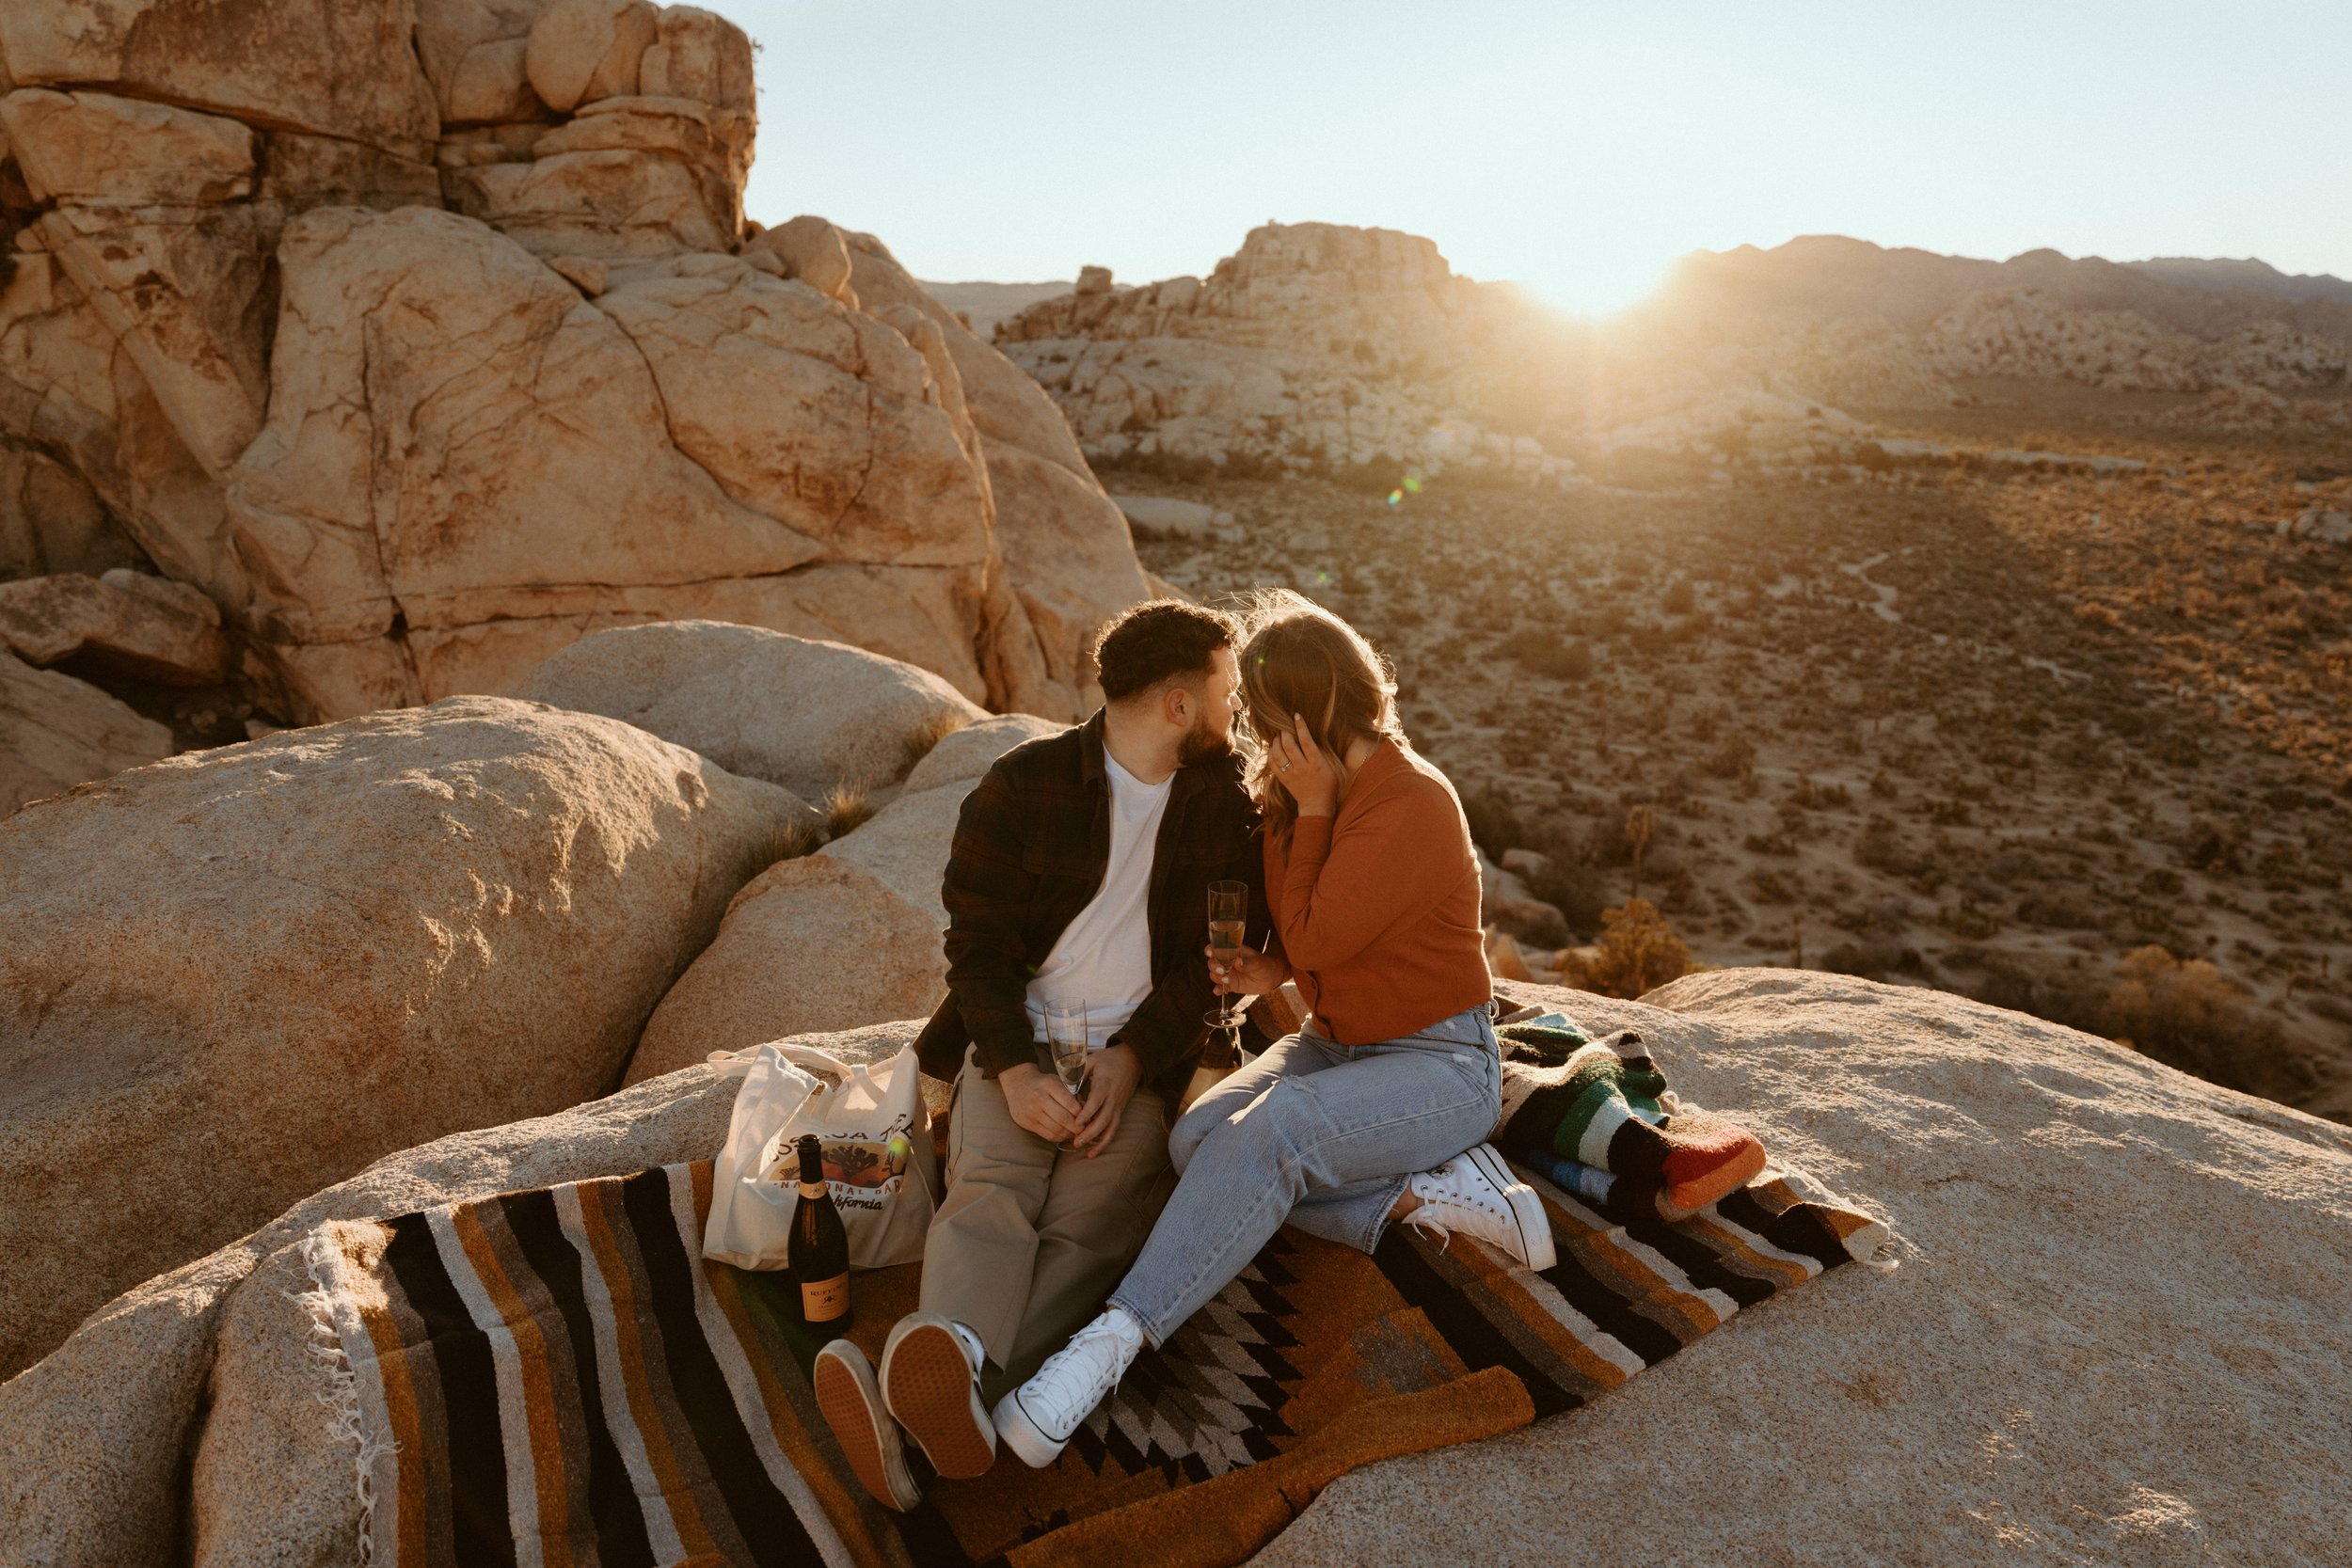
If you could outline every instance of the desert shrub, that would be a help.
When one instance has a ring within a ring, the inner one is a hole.
[[[2016,908],[2017,918],[2026,923],[2058,929],[2090,929],[2101,924],[2097,905],[2078,888],[2060,887],[2042,889],[2029,893],[2021,899]]]
[[[2117,980],[2106,998],[2107,1031],[2147,1054],[2226,1086],[2276,1097],[2310,1085],[2312,1076],[2309,1063],[2288,1051],[2278,1022],[2254,1012],[2250,997],[2205,959],[2179,959],[2160,945],[2139,947],[2122,960]]]
[[[2331,994],[2322,993],[2306,998],[2305,1005],[2315,1015],[2342,1024],[2352,1024],[2352,1005]]]
[[[1625,905],[1602,911],[1603,934],[1590,950],[1570,950],[1561,955],[1561,983],[1607,996],[1633,999],[1693,970],[1690,947],[1675,933],[1669,922],[1646,900],[1631,897]]]
[[[1823,956],[1822,967],[1829,972],[1877,979],[1891,973],[1921,977],[1927,974],[1926,962],[1917,949],[1882,939],[1862,942],[1839,943]]]
[[[1874,815],[1867,822],[1854,846],[1853,858],[1857,864],[1899,876],[1914,876],[1926,869],[1929,863],[1916,848],[1907,842],[1891,819]]]
[[[1743,736],[1735,736],[1709,752],[1700,763],[1702,770],[1713,777],[1724,779],[1744,778],[1753,773],[1756,758],[1755,747]]]
[[[2257,1011],[2251,998],[2205,959],[2179,959],[2161,945],[2147,945],[2125,956],[2108,984],[2061,970],[2033,970],[2016,960],[1983,955],[1984,977],[1969,990],[1979,1000],[2120,1040],[2155,1059],[2228,1087],[2274,1098],[2288,1098],[2308,1089],[2316,1077],[2309,1060],[2295,1050],[2277,1022]]]
[[[1843,808],[1851,805],[1852,798],[1850,788],[1841,783],[1820,784],[1802,774],[1788,799],[1790,803],[1801,808]]]
[[[1497,649],[1534,673],[1556,679],[1580,682],[1591,677],[1596,664],[1589,645],[1582,641],[1564,640],[1558,633],[1538,628],[1523,628],[1505,637]]]

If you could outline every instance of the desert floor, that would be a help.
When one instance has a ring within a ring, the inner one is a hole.
[[[2165,410],[1988,386],[1974,408],[1872,414],[1883,433],[1958,446],[1960,459],[1799,475],[1724,466],[1649,468],[1644,489],[1602,485],[1559,495],[1455,488],[1439,477],[1397,500],[1307,480],[1186,483],[1112,470],[1109,488],[1203,499],[1235,515],[1222,537],[1139,539],[1146,566],[1202,599],[1269,582],[1295,586],[1356,622],[1394,657],[1408,732],[1455,780],[1489,852],[1530,847],[1551,858],[1533,889],[1565,911],[1571,930],[1520,934],[1582,942],[1632,889],[1626,816],[1647,802],[1657,822],[1641,881],[1705,965],[1800,963],[1951,989],[2116,1035],[2216,1080],[2351,1120],[2352,814],[2352,547],[2282,531],[2308,509],[2352,511],[2352,439],[2185,436],[2149,421]],[[2013,467],[1979,456],[2001,447],[2136,457],[2149,467],[2119,476]],[[2219,971],[2203,973],[2124,964],[2150,944]]]

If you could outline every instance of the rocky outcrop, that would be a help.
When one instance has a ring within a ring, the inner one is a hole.
[[[613,721],[501,699],[467,697],[176,758],[16,814],[0,830],[0,1367],[12,1370],[52,1347],[79,1316],[135,1281],[199,1255],[376,1156],[451,1132],[572,1105],[616,1084],[645,1017],[714,928],[730,895],[815,815],[795,798]]]
[[[46,666],[77,656],[133,678],[170,685],[203,685],[220,682],[228,673],[230,652],[217,606],[199,589],[118,567],[96,578],[73,574],[0,581],[0,642],[28,663]]]
[[[1818,1560],[1996,1565],[2030,1560],[2148,1563],[2329,1561],[2341,1545],[2341,1455],[2352,1433],[2352,1282],[2343,1227],[2352,1209],[2352,1135],[2340,1126],[2190,1078],[2110,1043],[1942,993],[1803,972],[1735,968],[1679,980],[1631,1005],[1516,986],[1599,1027],[1634,1026],[1688,1098],[1756,1132],[1772,1153],[1889,1216],[1901,1238],[1901,1268],[1882,1276],[1852,1269],[1759,1309],[1590,1405],[1496,1443],[1437,1450],[1358,1472],[1332,1484],[1257,1560],[1270,1567],[1448,1556],[1473,1534],[1500,1560],[1547,1560],[1573,1551],[1581,1512],[1595,1495],[1672,1497],[1671,1557],[1694,1562],[1753,1559],[1756,1543],[1801,1540]],[[1511,1518],[1499,1522],[1490,1502],[1499,1466],[1514,1477]],[[1821,1510],[1815,1486],[1827,1481],[1860,1506]]]
[[[146,563],[212,597],[248,653],[245,672],[278,718],[307,721],[507,686],[581,634],[650,620],[709,617],[851,642],[932,669],[975,703],[1076,718],[1092,695],[1083,647],[1095,624],[1146,594],[1131,547],[1048,401],[861,235],[876,280],[863,309],[843,232],[812,215],[764,232],[740,214],[755,125],[750,40],[712,11],[629,0],[382,0],[271,17],[262,33],[194,0],[29,0],[0,24],[0,243],[14,245],[0,280],[0,573],[81,571]],[[1003,526],[981,433],[1009,445]],[[1070,468],[1046,485],[1023,466],[1032,453]]]
[[[168,727],[145,718],[97,687],[58,673],[32,668],[0,646],[0,818],[31,801],[64,793],[75,785],[169,755],[174,742]]]
[[[228,494],[231,522],[252,572],[262,639],[305,709],[342,712],[511,686],[555,650],[599,626],[698,615],[851,641],[939,672],[973,699],[989,696],[973,646],[992,541],[985,475],[966,457],[920,356],[894,328],[732,257],[691,256],[616,269],[595,302],[488,227],[420,208],[377,216],[334,208],[296,220],[282,245],[284,299],[269,424],[238,461]],[[365,365],[367,413],[340,417]],[[371,455],[396,430],[404,461],[386,465]],[[343,476],[373,470],[373,488],[354,488]]]
[[[814,854],[777,864],[745,886],[731,903],[719,934],[656,1008],[628,1070],[632,1085],[703,1061],[707,1053],[885,1018],[929,1016],[946,990],[942,939],[947,921],[939,893],[958,814],[973,784],[1006,750],[1062,727],[1025,716],[1009,716],[974,724],[945,738],[908,775],[903,792],[871,820]]]
[[[1391,230],[1314,223],[1259,227],[1205,280],[1186,276],[1131,290],[1114,289],[1108,273],[1093,268],[1072,294],[1037,304],[996,325],[995,341],[1052,394],[1095,461],[1162,460],[1213,467],[1325,473],[1377,467],[1476,472],[1543,483],[1569,480],[1574,466],[1531,435],[1490,429],[1494,365],[1531,314],[1516,294],[1454,275],[1430,240]]]
[[[1063,414],[1029,374],[971,332],[959,316],[930,297],[875,237],[850,233],[850,282],[867,307],[916,312],[933,326],[954,370],[991,481],[1005,587],[1004,626],[993,640],[999,657],[1026,668],[1032,659],[1041,700],[1022,706],[1048,717],[1079,719],[1101,702],[1089,648],[1106,605],[1120,608],[1152,595],[1119,513],[1094,476]]]
[[[864,792],[898,784],[944,736],[986,717],[935,674],[840,643],[815,641],[755,628],[704,622],[677,622],[602,632],[559,653],[520,684],[516,695],[573,710],[614,717],[702,754],[739,776],[767,780],[815,801],[840,785]]]
[[[1752,1313],[1587,1406],[1492,1443],[1418,1453],[1339,1479],[1262,1554],[1272,1565],[1450,1556],[1472,1533],[1508,1557],[1544,1561],[1575,1551],[1594,1491],[1674,1497],[1676,1555],[1736,1561],[1755,1541],[1804,1539],[1827,1561],[1934,1560],[2006,1565],[2023,1545],[2091,1562],[2330,1561],[2340,1536],[2341,1451],[2351,1437],[2352,1270],[2344,1266],[2343,1219],[2352,1209],[2352,1139],[2338,1126],[2192,1079],[2106,1042],[1943,993],[1804,972],[1734,969],[1686,978],[1632,1004],[1534,986],[1509,989],[1602,1030],[1633,1027],[1690,1098],[1756,1131],[1774,1154],[1891,1218],[1902,1265],[1888,1275],[1851,1268]],[[733,1086],[697,1066],[562,1116],[462,1135],[386,1160],[229,1248],[130,1292],[0,1393],[0,1507],[17,1560],[70,1566],[247,1560],[346,1561],[358,1531],[350,1451],[317,1412],[331,1370],[301,1351],[311,1330],[291,1246],[317,1224],[705,1156],[722,1137]],[[810,1041],[851,1060],[882,1057],[912,1037],[912,1022]],[[1827,1512],[1792,1473],[1834,1477],[1868,1505]],[[1498,1465],[1518,1490],[1506,1518],[1491,1507]]]
[[[290,1280],[286,1251],[324,1221],[391,1214],[516,1189],[616,1174],[709,1156],[723,1138],[737,1084],[700,1069],[544,1117],[450,1136],[383,1159],[349,1180],[306,1198],[252,1234],[133,1290],[96,1314],[44,1360],[0,1387],[0,1562],[64,1568],[160,1568],[185,1560],[346,1562],[356,1537],[350,1460],[314,1402],[324,1365],[298,1351],[306,1322],[296,1305],[273,1293]],[[812,1039],[810,1043],[850,1062],[886,1059],[913,1036],[910,1023]]]

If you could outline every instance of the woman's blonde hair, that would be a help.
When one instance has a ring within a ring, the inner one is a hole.
[[[1239,611],[1245,636],[1238,654],[1246,721],[1251,745],[1247,778],[1270,841],[1287,849],[1296,816],[1296,801],[1279,781],[1271,746],[1275,736],[1294,730],[1297,716],[1317,747],[1337,761],[1356,740],[1405,739],[1395,715],[1395,678],[1390,662],[1373,644],[1338,616],[1292,591],[1262,590],[1245,598]]]

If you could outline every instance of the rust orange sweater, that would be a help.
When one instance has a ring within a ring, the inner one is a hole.
[[[1483,941],[1480,879],[1468,827],[1454,789],[1438,768],[1392,739],[1384,740],[1353,779],[1334,816],[1298,818],[1287,854],[1269,839],[1265,846],[1266,891],[1275,932],[1318,1029],[1342,1045],[1364,1045],[1403,1037],[1491,999]]]

